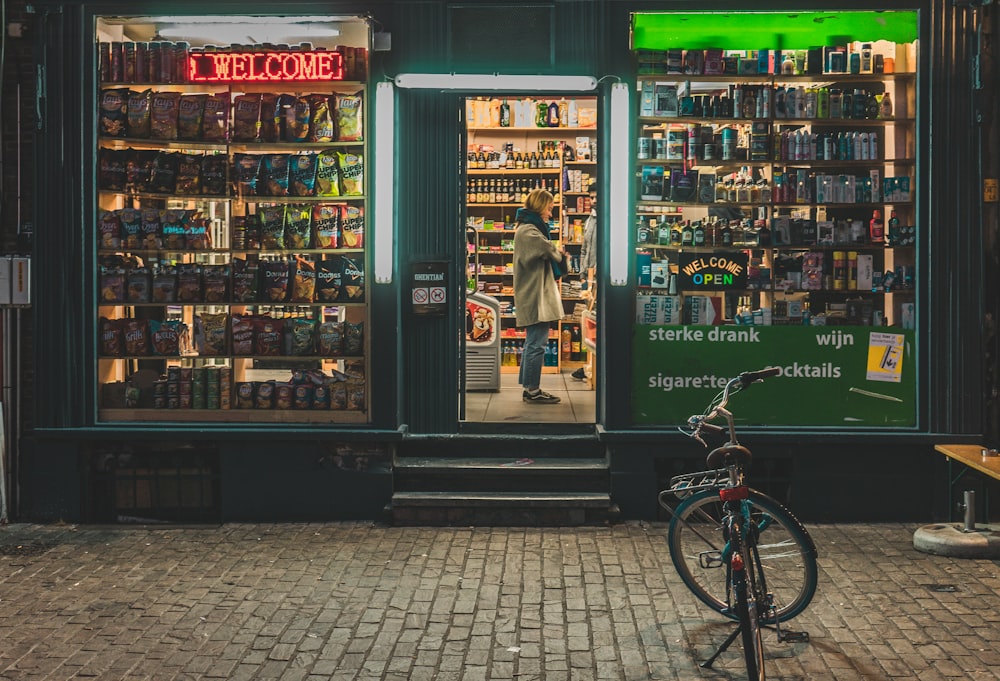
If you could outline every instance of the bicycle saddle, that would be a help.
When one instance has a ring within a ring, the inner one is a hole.
[[[737,464],[741,466],[745,466],[749,465],[752,459],[752,454],[747,448],[741,445],[724,445],[713,450],[706,456],[706,464],[709,469],[716,469],[724,467],[732,460]]]

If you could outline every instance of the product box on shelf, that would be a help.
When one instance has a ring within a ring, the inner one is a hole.
[[[684,323],[691,325],[720,325],[723,321],[723,302],[721,297],[717,296],[692,295],[684,297]]]
[[[668,325],[680,325],[682,314],[682,305],[680,296],[660,295],[649,295],[641,294],[636,296],[636,323],[641,324]]]

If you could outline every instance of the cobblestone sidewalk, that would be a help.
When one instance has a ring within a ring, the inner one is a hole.
[[[220,680],[549,681],[743,679],[738,643],[708,671],[697,666],[726,636],[730,626],[700,605],[674,575],[661,524],[628,523],[604,528],[394,528],[353,522],[312,525],[232,525],[198,528],[11,525],[0,530],[0,679],[15,681],[87,679]],[[820,584],[814,603],[793,625],[810,633],[810,643],[779,644],[769,632],[765,641],[769,680],[1000,679],[1000,562],[949,558],[918,553],[911,548],[912,525],[830,525],[809,527],[819,548]]]

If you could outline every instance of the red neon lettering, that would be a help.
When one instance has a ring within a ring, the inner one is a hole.
[[[311,53],[293,52],[241,53],[197,53],[189,55],[188,74],[190,82],[293,81],[323,81],[343,79],[343,68],[342,55],[338,52],[317,52]]]

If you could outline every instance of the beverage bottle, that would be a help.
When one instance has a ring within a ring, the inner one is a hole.
[[[881,211],[875,208],[869,227],[869,234],[871,242],[876,244],[880,244],[884,242],[884,226]]]
[[[733,246],[733,237],[732,230],[727,219],[722,221],[722,226],[719,232],[720,236],[720,241],[722,246]]]
[[[893,116],[893,105],[890,94],[888,91],[884,93],[879,106],[879,118],[886,119],[891,119]]]
[[[564,326],[561,332],[560,338],[561,340],[561,355],[563,360],[567,362],[570,358],[572,349],[572,332],[568,326]]]
[[[890,218],[888,222],[888,242],[890,246],[895,246],[900,244],[901,240],[901,231],[900,222],[894,209],[890,213]]]
[[[689,246],[693,245],[693,229],[690,223],[690,221],[686,221],[682,229],[681,236],[681,246]]]
[[[559,102],[557,106],[560,127],[569,127],[569,106],[567,101],[563,97]]]
[[[514,355],[514,366],[520,366],[523,352],[523,343],[517,343]]]

